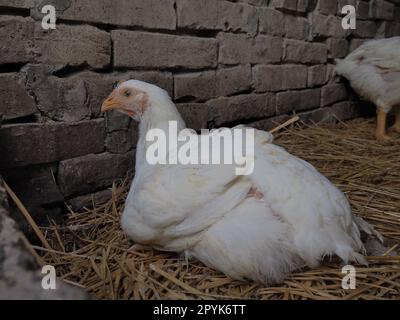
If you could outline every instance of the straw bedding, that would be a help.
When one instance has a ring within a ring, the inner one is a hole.
[[[292,153],[310,162],[346,193],[351,202],[354,213],[361,216],[374,225],[385,237],[387,250],[383,255],[369,257],[370,266],[357,268],[357,286],[355,290],[342,290],[342,265],[335,259],[326,261],[320,268],[311,270],[306,268],[292,275],[282,284],[270,287],[264,287],[252,282],[234,281],[196,261],[186,261],[177,254],[164,253],[133,243],[123,235],[119,225],[120,216],[129,187],[130,179],[114,184],[112,198],[106,204],[70,213],[65,225],[41,228],[52,248],[34,247],[45,263],[56,266],[58,276],[68,283],[86,289],[98,299],[302,299],[400,299],[400,256],[396,254],[400,240],[400,134],[392,133],[394,143],[383,146],[376,142],[373,135],[375,124],[373,120],[357,119],[350,122],[307,127],[299,124],[277,135],[277,143],[285,147]]]

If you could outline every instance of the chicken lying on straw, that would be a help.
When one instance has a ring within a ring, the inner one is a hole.
[[[325,258],[323,266],[311,269],[305,265],[290,275],[279,285],[265,287],[252,281],[246,282],[238,281],[226,276],[194,259],[189,262],[177,254],[157,251],[148,246],[132,242],[121,229],[120,220],[124,213],[126,197],[129,191],[130,178],[112,187],[112,198],[104,205],[95,205],[78,213],[72,211],[64,226],[54,226],[43,229],[51,247],[34,247],[42,256],[43,263],[55,265],[59,276],[70,284],[84,288],[100,299],[169,299],[206,298],[286,299],[398,299],[400,295],[400,257],[396,255],[400,241],[400,151],[396,145],[382,146],[376,142],[371,130],[375,124],[369,120],[356,120],[345,124],[318,126],[307,128],[301,126],[285,131],[277,137],[277,143],[296,155],[312,163],[344,192],[350,201],[354,214],[367,220],[385,237],[387,249],[379,245],[377,241],[368,241],[366,245],[370,255],[366,257],[369,266],[356,266],[356,290],[345,290],[342,286],[342,264],[336,259]]]

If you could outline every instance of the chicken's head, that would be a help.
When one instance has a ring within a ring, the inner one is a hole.
[[[114,88],[114,89],[105,101],[103,102],[101,110],[103,112],[111,110],[116,110],[128,115],[139,122],[143,115],[155,100],[168,94],[162,89],[154,85],[138,80],[129,80],[127,81],[120,81]]]

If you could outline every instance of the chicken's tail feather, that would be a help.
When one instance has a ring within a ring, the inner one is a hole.
[[[375,236],[382,244],[384,241],[382,234],[375,230],[375,228],[360,217],[354,215],[354,220],[360,231],[364,232],[368,235],[371,236]]]

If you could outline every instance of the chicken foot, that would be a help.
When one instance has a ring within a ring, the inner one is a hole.
[[[386,142],[390,141],[390,139],[386,132],[387,112],[382,108],[378,107],[377,114],[377,124],[376,135],[376,139],[381,142]]]
[[[398,105],[394,108],[395,114],[395,122],[393,126],[392,125],[392,129],[399,133],[400,133],[400,105]]]

